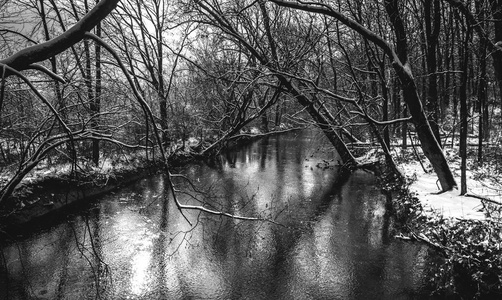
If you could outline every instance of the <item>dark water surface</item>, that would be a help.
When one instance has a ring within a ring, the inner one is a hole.
[[[0,261],[0,299],[423,299],[428,293],[426,288],[429,251],[425,247],[396,240],[389,236],[389,220],[385,212],[385,197],[380,194],[372,175],[361,171],[348,175],[339,174],[337,167],[327,167],[326,162],[336,165],[337,157],[323,146],[323,136],[306,131],[271,137],[226,154],[211,164],[192,164],[178,171],[192,180],[196,190],[182,178],[175,179],[182,203],[200,204],[237,215],[265,217],[283,225],[260,221],[242,221],[188,210],[182,216],[166,192],[164,178],[160,175],[142,180],[136,184],[102,198],[88,209],[53,227],[2,245]]]

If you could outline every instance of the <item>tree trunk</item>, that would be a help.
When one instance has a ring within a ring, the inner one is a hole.
[[[402,145],[402,150],[407,149],[408,145],[407,144],[408,126],[408,122],[403,122],[401,129]],[[406,106],[404,105],[403,113],[403,117],[408,117],[408,110]]]
[[[380,81],[382,95],[383,99],[382,110],[382,117],[383,121],[388,121],[389,119],[389,114],[388,110],[389,104],[389,89],[387,85],[387,80],[385,70],[385,56],[380,63],[380,72],[381,76]],[[385,125],[383,129],[383,139],[388,148],[390,148],[390,137],[389,126],[391,125]]]
[[[56,97],[57,103],[58,108],[57,108],[62,120],[65,122],[67,121],[67,113],[65,107],[65,103],[63,95],[59,81],[55,80],[53,82],[53,89]],[[42,21],[42,25],[44,30],[45,40],[48,41],[51,39],[45,9],[44,1],[40,0],[40,14]],[[51,71],[55,74],[59,73],[58,72],[56,59],[54,56],[49,58],[51,66]],[[66,145],[66,149],[71,157],[75,156],[74,155],[73,146],[71,142]],[[1,104],[0,109],[1,111]]]
[[[277,104],[275,106],[275,128],[279,128],[281,124],[282,120],[282,108],[284,104],[283,103],[281,100],[278,100]]]
[[[268,116],[267,111],[263,111],[263,112],[260,118],[260,128],[261,132],[265,133],[269,132],[268,123]],[[260,108],[263,108],[266,104],[266,99],[264,98],[268,95],[265,94],[264,96],[259,98],[259,102]]]
[[[469,53],[468,52],[468,45],[470,37],[470,29],[468,29],[465,35],[465,39],[464,43],[459,51],[462,63],[462,71],[459,100],[460,100],[460,146],[461,168],[461,185],[460,194],[463,195],[467,193],[466,161],[467,151],[467,139],[468,123],[467,119],[468,117],[467,100],[468,62]]]
[[[424,13],[426,37],[426,60],[428,80],[427,100],[426,105],[429,115],[429,123],[438,143],[441,145],[440,133],[438,124],[439,114],[437,78],[437,67],[436,52],[440,26],[440,4],[439,0],[434,0],[434,11],[431,13],[431,1],[424,1]],[[433,14],[433,20],[430,18]]]
[[[483,162],[483,142],[485,135],[485,118],[484,114],[485,106],[487,106],[486,94],[487,78],[486,65],[487,43],[485,39],[480,39],[479,42],[478,56],[479,68],[479,77],[477,86],[478,112],[478,163],[481,165]],[[478,0],[475,2],[476,10],[480,20],[485,20],[484,5],[485,0]],[[480,25],[484,31],[485,27],[485,21],[481,21]]]
[[[453,175],[449,167],[443,152],[431,128],[422,106],[422,105],[411,69],[408,63],[408,53],[407,38],[404,24],[401,18],[397,0],[386,0],[385,5],[388,15],[395,31],[396,39],[396,51],[393,63],[393,66],[402,84],[404,99],[407,105],[424,154],[431,163],[434,170],[439,179],[442,190],[445,191],[453,189],[456,185]]]
[[[98,129],[100,121],[99,114],[100,114],[101,98],[102,79],[101,68],[101,47],[97,42],[95,45],[95,96],[93,100],[92,99],[94,111],[97,116],[94,117],[91,125],[94,129]],[[98,167],[100,159],[100,154],[99,139],[93,139],[92,144],[92,157],[93,163]],[[96,27],[96,35],[101,38],[101,23],[98,23]]]
[[[414,125],[424,153],[431,163],[438,177],[443,191],[450,190],[457,185],[440,146],[435,137],[429,124],[422,107],[415,84],[414,84],[412,75],[404,70],[400,71],[396,70],[403,83],[403,88],[404,98],[407,104]]]
[[[307,111],[316,123],[317,126],[323,131],[325,135],[334,147],[340,156],[344,164],[348,167],[353,167],[357,165],[354,157],[349,150],[334,128],[329,119],[325,117],[322,113],[315,109],[314,104],[309,98],[300,92],[300,90],[291,82],[282,76],[278,76],[284,86]]]
[[[491,4],[492,17],[495,20],[494,25],[495,39],[495,43],[502,42],[502,0],[490,0]],[[502,49],[499,48],[494,51],[492,55],[493,59],[493,65],[496,77],[497,82],[499,87],[500,95],[499,93],[501,108],[502,106]]]

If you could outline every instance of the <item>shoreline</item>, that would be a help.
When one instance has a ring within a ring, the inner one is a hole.
[[[67,174],[54,175],[36,180],[26,179],[0,208],[0,233],[17,234],[28,233],[39,228],[44,228],[67,217],[71,213],[83,207],[99,197],[146,177],[163,172],[163,162],[159,160],[147,160],[143,157],[138,161],[134,159],[129,168],[111,167],[107,170],[95,168],[98,170],[84,174],[78,174],[74,177]],[[191,150],[198,150],[188,146],[189,151],[181,151],[175,150],[174,154],[168,158],[169,168],[177,168],[193,162],[212,159],[215,155],[202,155]],[[264,134],[241,134],[231,138],[228,142],[223,145],[223,151],[229,151],[257,140],[297,129],[289,129],[276,132],[272,132]]]
[[[11,195],[2,206],[0,212],[0,232],[16,234],[28,233],[33,230],[44,227],[65,218],[71,213],[88,204],[97,198],[148,176],[162,172],[164,162],[158,160],[142,160],[131,163],[132,167],[103,169],[89,173],[68,175],[69,174],[55,175],[37,180],[28,180],[16,190],[15,194]],[[191,162],[204,159],[185,152],[178,152],[169,158],[169,168],[175,168]]]
[[[423,170],[419,162],[408,158],[397,164],[405,177],[405,183],[391,191],[392,197],[390,205],[397,224],[397,233],[394,238],[426,244],[438,254],[442,261],[431,281],[436,290],[433,296],[439,296],[446,299],[472,298],[481,299],[497,299],[502,297],[502,239],[500,194],[494,198],[482,194],[487,188],[487,181],[478,173],[491,172],[486,169],[477,169],[471,159],[468,175],[469,193],[481,193],[477,197],[461,196],[458,189],[446,192],[439,192],[435,175],[426,163]],[[452,154],[453,150],[447,149],[450,166],[456,174],[459,169],[459,158]],[[493,170],[490,175],[496,176]]]
[[[502,293],[502,233],[499,223],[494,223],[494,218],[480,218],[486,212],[466,213],[465,207],[455,200],[459,190],[436,194],[434,174],[421,172],[417,161],[398,162],[399,169],[404,169],[404,181],[386,170],[385,162],[376,155],[370,169],[379,179],[379,184],[383,193],[389,195],[387,207],[394,221],[390,235],[408,242],[417,242],[426,244],[438,254],[442,261],[435,278],[431,278],[436,291],[433,295],[446,296],[448,299],[466,295],[481,295],[489,297],[500,297]],[[73,181],[63,178],[48,178],[40,184],[32,195],[26,199],[40,198],[21,210],[0,220],[0,230],[10,233],[28,233],[50,223],[59,221],[86,205],[96,198],[147,176],[162,172],[162,163],[149,161],[149,163],[123,172],[116,172],[98,179],[94,177],[86,181]],[[177,167],[206,158],[182,152],[178,156],[174,156],[170,163],[170,167]],[[449,204],[457,205],[461,209],[433,209],[428,203],[441,202],[450,197]],[[232,148],[254,141],[263,137],[243,136]],[[498,235],[486,238],[486,234],[494,229]],[[477,204],[484,201],[477,198],[469,198]],[[452,211],[461,212],[462,215],[451,215]],[[58,188],[60,193],[53,193]],[[65,187],[61,193],[61,186]]]

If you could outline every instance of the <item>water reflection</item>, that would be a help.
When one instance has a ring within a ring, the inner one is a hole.
[[[372,176],[366,173],[341,174],[336,167],[324,169],[325,162],[338,160],[336,154],[324,150],[321,137],[302,132],[262,140],[237,151],[226,153],[210,165],[193,164],[179,171],[191,178],[196,187],[196,191],[183,179],[177,180],[177,186],[186,192],[178,195],[183,203],[208,205],[213,208],[239,215],[268,217],[283,225],[279,226],[270,222],[241,221],[192,211],[185,213],[190,223],[178,211],[165,188],[164,178],[159,175],[143,180],[135,185],[103,198],[89,210],[48,230],[2,245],[3,260],[0,264],[0,299],[181,299],[407,299],[420,298],[427,275],[424,267],[430,256],[426,248],[393,240],[388,235],[389,221],[385,213],[385,198],[379,194]]]

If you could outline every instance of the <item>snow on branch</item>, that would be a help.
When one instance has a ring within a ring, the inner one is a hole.
[[[27,69],[32,69],[40,71],[44,73],[53,79],[62,83],[66,83],[66,81],[62,77],[58,75],[41,65],[37,64],[32,64],[28,66]]]
[[[32,83],[29,79],[19,72],[13,68],[5,64],[3,64],[0,60],[0,67],[2,67],[5,71],[5,73],[9,73],[15,75],[25,82],[39,99],[41,99],[44,104],[49,108],[55,117],[65,130],[65,131],[69,133],[70,131],[69,127],[67,125],[62,119],[58,112],[52,105],[40,92]]]
[[[37,62],[43,61],[60,53],[84,39],[85,33],[91,30],[115,8],[119,0],[102,0],[78,22],[72,27],[62,34],[46,42],[27,47],[4,59],[0,60],[0,63],[7,65],[16,70],[21,71],[30,68],[30,65]],[[7,76],[13,74],[8,72]]]
[[[408,122],[412,120],[412,118],[410,117],[396,119],[385,121],[378,121],[372,118],[366,114],[360,111],[350,111],[350,113],[359,115],[371,122],[377,125],[386,126],[386,125],[390,125],[402,122]]]

